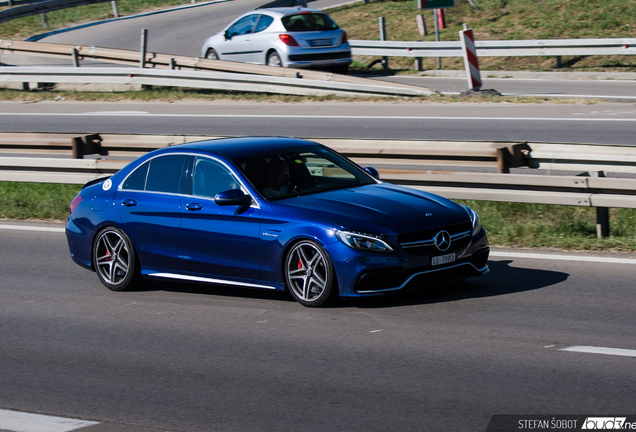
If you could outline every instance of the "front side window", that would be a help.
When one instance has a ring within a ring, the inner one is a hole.
[[[234,161],[241,169],[252,184],[264,197],[270,200],[276,200],[296,196],[313,194],[331,190],[352,188],[375,183],[375,180],[349,161],[321,146],[317,146],[289,149],[237,158]]]
[[[228,35],[230,38],[234,36],[252,33],[257,20],[259,15],[253,14],[242,18],[232,25],[228,30]]]
[[[180,193],[182,184],[183,173],[188,156],[186,155],[168,155],[154,158],[146,162],[139,167],[127,178],[121,189],[132,190],[141,190],[166,193]]]
[[[193,195],[205,197],[214,198],[218,193],[233,189],[240,189],[240,185],[238,181],[225,166],[209,158],[197,157],[195,161],[193,172]]]
[[[286,30],[290,32],[315,31],[334,30],[339,28],[337,24],[327,15],[322,13],[299,13],[301,14],[288,15],[282,18],[282,22]]]

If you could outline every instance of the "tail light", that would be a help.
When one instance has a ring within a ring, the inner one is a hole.
[[[82,201],[82,197],[79,195],[77,195],[72,201],[70,205],[70,208],[69,215],[80,205]]]
[[[343,30],[343,34],[341,44],[346,44],[344,43],[348,42],[348,37],[346,31]]]
[[[283,43],[284,43],[289,46],[299,46],[299,45],[295,39],[291,35],[287,34],[280,34],[279,37]]]

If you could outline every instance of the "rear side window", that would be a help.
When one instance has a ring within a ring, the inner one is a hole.
[[[282,22],[286,30],[290,32],[314,31],[333,30],[340,28],[338,26],[328,15],[320,13],[299,13],[301,14],[288,15],[282,18]]]
[[[274,19],[270,16],[266,15],[261,15],[255,30],[255,33],[261,32],[270,26]]]
[[[132,190],[143,190],[155,192],[172,193],[180,193],[183,173],[188,156],[184,155],[169,155],[155,158],[143,164],[132,173],[125,182],[122,188]]]
[[[121,188],[128,190],[145,190],[145,186],[147,177],[148,169],[150,165],[150,161],[147,161],[133,172],[126,180]]]

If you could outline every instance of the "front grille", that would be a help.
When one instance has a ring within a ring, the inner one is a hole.
[[[440,250],[434,245],[434,238],[436,234],[443,230],[447,231],[451,237],[451,246],[443,253],[451,253],[467,246],[471,240],[472,226],[470,222],[466,222],[444,227],[398,235],[398,241],[403,249],[409,254],[417,256],[430,255],[436,255],[440,254]]]
[[[329,60],[351,58],[351,51],[340,51],[342,52],[319,53],[305,54],[301,54],[289,55],[289,61],[310,61]]]

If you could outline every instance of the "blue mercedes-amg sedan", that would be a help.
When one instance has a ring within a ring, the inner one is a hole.
[[[249,137],[213,140],[175,146],[147,153],[110,177],[89,182],[72,201],[66,231],[71,257],[79,265],[96,272],[100,281],[111,290],[120,291],[139,286],[148,279],[186,281],[288,291],[301,305],[319,307],[336,298],[361,297],[428,287],[486,273],[489,245],[477,214],[470,208],[433,194],[382,182],[374,168],[363,168],[323,145],[299,139],[274,137]]]

